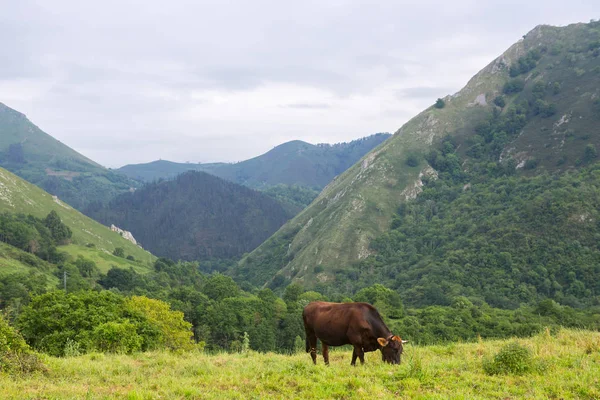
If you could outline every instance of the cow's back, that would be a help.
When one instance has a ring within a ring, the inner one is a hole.
[[[372,312],[378,313],[371,305],[364,303],[345,303],[311,302],[303,309],[303,317],[305,328],[307,332],[313,332],[320,340],[329,345],[334,346],[338,346],[351,343],[348,333],[351,328],[355,330],[365,329],[369,329],[370,325],[369,321]]]

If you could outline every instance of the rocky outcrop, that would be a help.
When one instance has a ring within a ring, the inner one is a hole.
[[[122,229],[118,227],[113,224],[112,223],[110,229],[114,232],[116,232],[120,234],[123,238],[137,245],[139,245],[136,240],[133,236],[131,232]]]

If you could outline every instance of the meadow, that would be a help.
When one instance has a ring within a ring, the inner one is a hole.
[[[429,346],[406,345],[401,366],[394,366],[382,363],[379,352],[367,353],[365,365],[350,367],[351,352],[343,348],[331,352],[331,366],[325,366],[320,355],[317,366],[313,366],[307,353],[288,355],[250,352],[231,354],[149,352],[130,355],[115,355],[96,353],[73,357],[58,358],[43,356],[47,371],[19,377],[0,375],[0,398],[5,399],[272,399],[359,399],[363,398],[440,399],[519,399],[524,398],[547,399],[600,399],[600,332],[561,329],[553,333],[548,330],[532,338],[508,340],[496,340]],[[489,374],[484,371],[485,360],[492,359],[502,347],[517,342],[531,351],[533,366],[526,374]]]

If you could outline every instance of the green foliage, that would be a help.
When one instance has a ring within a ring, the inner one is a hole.
[[[64,261],[65,256],[56,249],[57,244],[62,243],[69,238],[71,233],[70,229],[59,221],[53,227],[54,231],[47,226],[47,220],[41,220],[31,215],[15,214],[4,213],[0,215],[0,240],[20,249],[34,254],[40,258],[53,263],[58,263]],[[48,217],[53,217],[52,211]]]
[[[494,356],[493,360],[487,359],[483,359],[483,369],[488,375],[507,374],[522,375],[532,371],[534,367],[534,360],[530,349],[516,342],[512,342],[502,347],[498,353]]]
[[[51,233],[53,238],[57,244],[63,244],[67,243],[72,236],[72,232],[70,228],[62,222],[60,217],[56,211],[52,210],[47,216],[44,220],[44,225],[49,229]]]
[[[102,352],[129,354],[141,349],[143,341],[143,337],[136,332],[136,325],[127,320],[120,322],[109,321],[99,325],[94,328],[91,334],[91,340],[94,344],[95,350]]]
[[[160,334],[158,342],[155,346],[172,350],[192,350],[191,331],[191,324],[183,319],[184,315],[181,311],[173,311],[168,303],[155,299],[151,299],[141,296],[134,296],[126,300],[125,304],[129,310],[143,315],[150,325],[158,330]]]
[[[526,55],[519,58],[516,63],[509,68],[509,73],[510,77],[515,77],[519,75],[524,74],[530,71],[536,67],[538,62],[542,56],[539,50],[535,49],[528,52]]]
[[[4,320],[2,314],[0,314],[0,373],[7,373],[13,375],[28,373],[46,369],[41,361],[32,351],[20,334]]]
[[[513,94],[520,92],[524,89],[525,85],[525,84],[524,80],[520,79],[515,79],[508,81],[503,87],[503,93],[508,95]]]
[[[373,286],[362,289],[355,294],[354,301],[367,302],[373,305],[384,315],[394,318],[400,318],[403,314],[403,307],[401,299],[398,293],[380,284],[374,284]]]
[[[415,167],[419,165],[419,157],[418,155],[413,153],[414,154],[409,154],[406,159],[406,165],[410,167]]]
[[[114,255],[118,257],[124,258],[125,257],[125,253],[124,249],[120,247],[116,247],[113,252],[113,256]]]
[[[597,151],[594,145],[593,144],[590,144],[586,145],[583,158],[584,162],[589,162],[596,158],[597,158]]]
[[[309,205],[319,194],[318,190],[296,185],[277,184],[277,185],[264,189],[262,192],[284,204],[287,203],[291,204],[299,209],[302,209]]]
[[[220,274],[217,273],[211,276],[206,282],[204,286],[204,292],[210,299],[218,301],[222,300],[229,297],[237,297],[239,293],[239,289],[237,285],[231,277]]]
[[[505,98],[503,96],[499,95],[494,98],[494,104],[499,107],[504,108],[506,104]]]
[[[134,351],[154,349],[160,346],[175,350],[182,349],[189,349],[189,324],[183,321],[183,314],[171,311],[166,303],[141,297],[126,299],[116,294],[107,291],[99,292],[90,291],[66,294],[61,291],[55,291],[33,298],[30,304],[24,308],[17,321],[17,325],[28,343],[34,348],[52,355],[61,356],[67,353],[84,353],[96,350],[122,352],[129,353]]]
[[[443,99],[439,98],[438,98],[434,104],[435,108],[440,109],[444,108],[445,106],[445,101]]]

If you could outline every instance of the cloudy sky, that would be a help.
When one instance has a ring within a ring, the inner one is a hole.
[[[447,1],[259,0],[248,1],[116,0],[91,1],[69,0],[0,0],[0,101],[24,113],[43,130],[101,164],[112,167],[158,159],[195,162],[236,161],[256,156],[283,142],[297,138],[313,143],[347,141],[377,132],[392,132],[438,97],[456,92],[479,70],[539,23],[560,25],[600,18],[599,0],[471,1]]]

